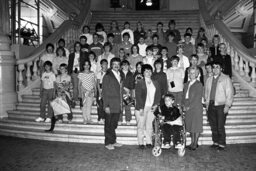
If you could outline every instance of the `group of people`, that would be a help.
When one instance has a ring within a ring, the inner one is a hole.
[[[203,129],[203,104],[206,105],[207,113],[212,132],[213,147],[222,150],[226,147],[225,122],[227,113],[232,104],[233,94],[231,60],[224,43],[220,43],[220,35],[215,35],[211,44],[206,36],[204,28],[199,28],[197,37],[193,38],[193,28],[187,28],[185,34],[181,37],[179,30],[175,28],[176,24],[172,19],[168,24],[168,30],[163,31],[163,23],[157,22],[156,31],[149,30],[145,31],[141,22],[137,22],[137,28],[133,32],[129,22],[125,22],[123,30],[119,29],[117,21],[112,21],[108,32],[104,31],[104,26],[99,22],[95,27],[95,33],[91,34],[89,26],[84,26],[79,41],[75,42],[71,52],[65,47],[65,39],[59,39],[56,51],[53,44],[47,44],[45,54],[40,57],[41,81],[41,94],[40,117],[36,118],[36,122],[52,122],[51,132],[54,128],[55,122],[63,122],[63,114],[68,114],[68,123],[72,123],[72,108],[79,104],[82,109],[83,124],[91,123],[91,108],[94,102],[97,104],[98,120],[99,125],[104,123],[105,145],[107,149],[112,150],[122,145],[117,143],[115,130],[118,125],[124,124],[131,125],[131,106],[135,105],[135,114],[137,122],[138,144],[141,149],[152,146],[152,122],[155,116],[154,112],[165,105],[163,114],[170,125],[165,127],[165,137],[164,144],[167,148],[170,144],[170,134],[172,129],[176,130],[173,121],[180,115],[181,111],[185,111],[185,120],[186,130],[191,136],[191,144],[188,148],[195,151],[198,146],[198,138]],[[48,104],[48,113],[46,117],[46,104]],[[123,112],[125,116],[125,123],[123,119]],[[179,141],[175,141],[176,146]]]

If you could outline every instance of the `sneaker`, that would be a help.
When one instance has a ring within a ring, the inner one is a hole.
[[[179,149],[183,147],[181,144],[178,144],[174,147],[177,149]]]
[[[219,146],[215,149],[217,149],[217,151],[225,151],[225,147],[221,146]]]
[[[107,148],[109,150],[114,150],[115,149],[113,145],[111,144],[107,145],[104,147]]]
[[[34,120],[37,122],[43,122],[45,119],[41,117],[39,117]]]
[[[111,144],[115,147],[119,147],[124,146],[122,144],[118,143],[113,143],[115,144]]]
[[[46,118],[45,123],[50,123],[51,121],[51,119],[50,118]]]
[[[162,148],[166,149],[170,149],[170,147],[171,147],[169,143],[165,143]]]
[[[215,143],[211,145],[210,148],[214,148],[214,149],[220,146],[216,143]]]
[[[131,125],[130,121],[128,121],[127,120],[126,125],[130,126],[128,125]]]
[[[104,124],[104,122],[101,118],[98,122],[98,124]]]
[[[63,123],[63,120],[59,119],[59,121],[58,119],[56,123]]]

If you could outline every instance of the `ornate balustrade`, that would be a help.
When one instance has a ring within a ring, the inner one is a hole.
[[[87,3],[82,5],[84,5],[79,15],[73,20],[68,20],[64,21],[58,29],[37,48],[33,51],[31,55],[24,59],[20,59],[16,61],[17,69],[16,87],[18,94],[18,100],[21,100],[21,95],[27,93],[32,93],[31,89],[35,87],[40,83],[40,78],[39,80],[40,74],[39,61],[41,56],[45,53],[45,48],[48,43],[52,43],[56,45],[59,39],[62,38],[64,39],[68,48],[70,49],[73,45],[75,41],[79,40],[79,36],[81,33],[81,29],[84,24],[88,24],[90,22],[91,18],[90,5],[90,1],[87,1]]]
[[[217,19],[215,19],[211,16],[209,14],[207,10],[206,4],[204,0],[199,0],[200,12],[201,15],[200,20],[201,24],[206,30],[208,37],[212,37],[216,34],[220,35],[221,41],[221,42],[225,43],[227,47],[227,53],[231,56],[233,68],[233,74],[242,85],[246,88],[248,88],[251,96],[256,96],[256,64],[256,60],[253,56],[248,50],[230,31],[227,27],[221,20]]]

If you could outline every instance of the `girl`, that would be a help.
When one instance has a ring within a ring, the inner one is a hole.
[[[56,54],[54,52],[54,45],[52,43],[48,43],[46,46],[46,48],[45,52],[40,58],[40,62],[39,64],[41,73],[43,73],[44,69],[43,64],[44,66],[44,62],[48,61],[52,62],[53,60],[56,56]]]
[[[90,32],[90,27],[88,25],[84,25],[86,26],[83,26],[82,33],[80,36],[81,38],[81,36],[85,36],[87,39],[87,44],[90,44],[88,45],[92,44],[93,40],[93,37],[91,33]]]
[[[90,72],[91,65],[90,61],[85,61],[84,67],[84,71],[78,74],[79,84],[79,94],[82,98],[83,108],[82,106],[82,111],[84,120],[84,124],[90,123],[91,121],[91,109],[93,102],[94,94],[94,90],[96,90],[96,82],[95,75],[91,70]]]
[[[50,104],[50,103],[54,98],[55,90],[54,86],[56,79],[55,75],[52,70],[52,64],[50,61],[46,61],[43,66],[44,66],[44,71],[41,78],[40,93],[41,97],[40,110],[40,117],[39,117],[34,121],[38,122],[42,122],[44,121],[48,123],[51,122],[51,118],[53,117],[53,110]],[[46,119],[46,105],[48,102],[48,115]]]
[[[208,39],[205,34],[205,30],[202,26],[198,31],[198,32],[195,42],[197,46],[199,42],[200,44],[203,39],[206,40],[207,44],[208,43]]]
[[[91,65],[91,71],[95,73],[96,74],[98,70],[97,69],[97,65],[96,56],[94,52],[90,52],[89,54],[89,58]]]
[[[133,74],[135,72],[136,68],[136,64],[141,61],[143,60],[141,59],[143,59],[141,55],[139,55],[139,49],[138,45],[132,45],[131,50],[131,54],[129,58],[128,59],[128,60],[130,64],[130,70]]]
[[[133,76],[134,76],[135,82],[136,85],[138,81],[142,79],[143,79],[142,71],[142,67],[143,63],[142,62],[138,62],[136,65],[136,70]]]
[[[179,67],[181,67],[184,71],[185,73],[186,67],[187,69],[190,65],[190,63],[188,57],[187,57],[184,55],[183,54],[184,50],[183,52],[183,48],[182,45],[179,45],[177,48],[177,55],[179,58],[178,68]]]
[[[56,56],[53,60],[53,70],[56,76],[57,74],[58,76],[60,65],[61,64],[63,63],[68,64],[68,57],[67,59],[65,51],[63,47],[58,47],[56,51]]]

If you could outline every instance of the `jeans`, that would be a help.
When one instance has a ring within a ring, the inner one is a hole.
[[[208,120],[211,128],[212,134],[212,141],[217,144],[225,146],[226,144],[226,139],[225,126],[226,118],[227,114],[224,113],[224,109],[225,105],[215,106],[214,107],[214,102],[209,104],[207,115],[208,113]]]
[[[78,89],[78,85],[79,79],[78,78],[78,74],[74,73],[72,73],[71,76],[71,80],[73,87],[73,97],[75,101],[78,101],[78,96],[79,92]]]
[[[40,110],[40,117],[45,118],[46,118],[46,105],[48,102],[48,113],[47,117],[50,118],[54,117],[53,116],[53,110],[50,104],[50,103],[54,98],[55,94],[54,89],[43,89],[41,93],[41,97]]]
[[[113,144],[116,143],[116,134],[115,129],[117,128],[118,124],[119,117],[120,113],[109,113],[111,114],[106,114],[105,117],[104,133],[105,137],[105,145]]]
[[[130,122],[132,117],[131,112],[131,106],[133,105],[124,105],[123,109],[124,109],[125,114],[125,118],[126,122]],[[123,112],[121,112],[119,120],[120,121],[122,122],[123,120]]]

